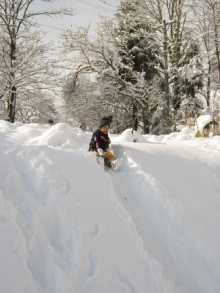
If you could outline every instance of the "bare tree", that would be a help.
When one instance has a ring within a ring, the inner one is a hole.
[[[163,78],[164,82],[164,99],[162,106],[165,125],[169,133],[172,121],[171,110],[172,108],[176,112],[181,108],[181,100],[184,95],[191,90],[192,95],[194,95],[194,80],[197,81],[196,87],[201,86],[201,83],[198,79],[198,75],[201,75],[201,70],[197,71],[196,76],[187,80],[183,76],[184,68],[189,69],[190,66],[195,67],[196,61],[193,65],[188,57],[192,53],[192,48],[197,46],[193,44],[193,29],[191,23],[191,9],[194,1],[182,0],[140,0],[139,8],[143,18],[148,19],[156,29],[157,38],[163,52],[163,56],[161,56],[161,62],[158,68],[158,70]],[[190,58],[195,59],[196,55]],[[189,49],[191,52],[187,52]]]
[[[32,42],[34,47],[36,44],[36,36],[31,28],[33,28],[36,24],[33,19],[33,17],[41,15],[56,16],[63,14],[72,14],[72,11],[68,11],[63,9],[47,11],[36,11],[38,12],[31,11],[31,5],[35,0],[2,0],[0,3],[0,14],[1,36],[1,49],[0,56],[2,64],[1,69],[1,79],[4,83],[1,90],[1,96],[6,96],[7,110],[7,120],[13,123],[15,121],[16,109],[16,105],[19,92],[22,87],[20,84],[24,81],[23,77],[29,75],[29,81],[31,84],[31,78],[34,83],[42,72],[42,67],[35,66],[35,70],[30,74],[29,70],[31,65],[29,62],[31,58],[26,58],[30,52],[27,51],[26,53],[22,50],[24,43]],[[40,47],[38,38],[38,50],[35,50],[34,54],[43,55],[43,47]],[[52,2],[52,0],[48,0],[48,2]]]
[[[203,48],[203,56],[204,64],[206,61],[206,91],[204,95],[206,99],[207,103],[207,107],[206,111],[213,114],[213,131],[214,135],[219,133],[216,125],[219,120],[219,106],[220,100],[219,96],[220,82],[220,1],[214,0],[195,0],[194,14],[196,21],[196,29],[197,33],[200,38]]]
[[[201,42],[204,54],[203,55],[204,62],[207,61],[207,72],[206,77],[207,75],[206,90],[205,97],[207,102],[207,106],[209,107],[210,101],[211,81],[212,59],[213,52],[211,38],[212,32],[210,20],[209,21],[210,16],[207,10],[206,4],[205,6],[204,4],[204,0],[200,1],[196,1],[194,7],[194,15],[196,20],[196,24],[195,29],[196,30],[198,35],[201,36]]]
[[[93,41],[89,40],[87,29],[81,29],[76,33],[69,30],[64,34],[64,53],[74,52],[78,52],[77,56],[74,60],[75,67],[74,68],[74,75],[77,76],[88,74],[92,74],[96,76],[99,85],[98,88],[102,98],[101,98],[96,106],[100,108],[102,99],[102,104],[107,104],[109,109],[115,105],[113,101],[117,100],[118,108],[120,103],[121,108],[123,108],[125,104],[129,105],[129,100],[137,98],[138,86],[135,94],[134,87],[131,83],[124,80],[119,73],[119,68],[123,66],[121,59],[119,56],[118,51],[114,43],[114,38],[116,38],[114,31],[114,22],[106,19],[101,19],[99,23],[97,39]],[[133,78],[139,80],[139,87],[141,89],[140,80],[133,72]]]
[[[197,21],[197,23],[202,39],[207,55],[209,66],[209,72],[211,76],[211,71],[216,71],[218,75],[217,81],[219,87],[220,81],[220,2],[216,0],[196,0],[196,4],[194,8],[195,14]]]

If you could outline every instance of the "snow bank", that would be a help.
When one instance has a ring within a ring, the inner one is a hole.
[[[0,187],[0,263],[0,292],[20,293],[29,292],[49,292],[53,293],[86,292],[124,292],[129,290],[154,292],[154,286],[148,274],[148,258],[143,248],[139,243],[139,236],[132,225],[129,215],[115,194],[110,175],[102,170],[92,155],[88,151],[88,141],[84,141],[79,135],[79,130],[70,128],[67,124],[58,124],[49,128],[43,129],[39,126],[42,132],[38,137],[28,139],[26,145],[22,137],[20,126],[12,128],[7,134],[10,139],[0,152]],[[33,134],[31,125],[29,135]],[[80,145],[82,149],[76,148]]]
[[[219,232],[220,188],[220,137],[194,139],[188,131],[162,136],[143,136],[128,129],[120,136],[112,136],[114,152],[123,158],[123,165],[118,172],[104,172],[93,156],[87,151],[91,135],[65,123],[50,125],[11,123],[0,120],[0,292],[9,293],[37,292],[42,293],[110,293],[114,292],[127,293],[135,292],[142,293],[195,293],[220,292],[220,236]]]
[[[72,148],[79,148],[83,142],[83,138],[79,135],[81,135],[81,131],[80,130],[76,128],[74,132],[72,127],[65,123],[58,123],[50,128],[46,131],[39,137],[37,138],[39,146],[40,145],[45,145],[53,147]]]
[[[213,139],[208,140],[204,146],[207,150],[208,149],[216,151],[220,151],[220,136],[216,136],[212,138]]]
[[[213,119],[212,115],[208,114],[209,115],[202,115],[197,118],[196,127],[196,132],[199,131],[201,132],[199,133],[203,133],[203,130],[205,126],[209,123],[213,121]]]
[[[118,142],[138,142],[145,143],[147,142],[145,138],[139,133],[136,131],[132,129],[126,129],[117,139]]]

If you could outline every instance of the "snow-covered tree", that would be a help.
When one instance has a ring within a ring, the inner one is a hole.
[[[170,80],[171,88],[171,98],[172,104],[174,111],[178,114],[183,111],[183,106],[189,103],[194,105],[194,114],[200,111],[202,106],[198,99],[197,94],[203,87],[203,69],[199,45],[197,42],[193,42],[191,37],[188,42],[186,37],[181,48],[180,53],[181,58],[178,60],[177,66],[171,67],[171,76]]]
[[[155,31],[151,26],[147,18],[143,18],[143,15],[139,15],[140,7],[140,0],[133,1],[122,1],[116,14],[116,18],[118,25],[116,29],[117,37],[117,41],[116,45],[117,47],[124,66],[120,70],[121,77],[128,81],[129,81],[135,85],[136,81],[133,77],[133,72],[142,73],[145,81],[144,95],[143,92],[140,97],[140,104],[137,100],[133,101],[133,127],[136,131],[141,125],[144,133],[149,133],[149,129],[152,113],[149,109],[152,109],[151,102],[153,100],[152,96],[155,91],[155,87],[156,85],[155,80],[158,75],[155,67],[159,62],[158,57],[159,51],[159,47],[155,38]],[[154,88],[150,86],[154,80]]]
[[[218,73],[218,84],[220,84],[220,1],[216,0],[205,0],[204,3],[204,4],[207,8],[209,17],[209,21],[211,26],[212,32],[211,39],[214,49],[215,59],[215,63],[214,63],[216,70]]]
[[[116,121],[120,124],[122,116],[130,127],[142,129],[144,133],[148,133],[149,129],[155,129],[157,133],[163,133],[171,131],[172,122],[190,105],[194,105],[193,114],[202,106],[198,100],[203,84],[203,72],[200,44],[198,38],[195,38],[191,10],[193,2],[186,0],[169,0],[165,1],[151,0],[122,0],[114,19],[101,17],[97,25],[97,38],[89,39],[87,29],[81,29],[77,32],[67,31],[64,36],[64,53],[74,52],[72,67],[74,68],[72,75],[77,76],[78,90],[83,91],[78,85],[84,82],[78,77],[88,74],[92,74],[95,81],[93,85],[99,94],[93,101],[99,109],[98,113],[113,111],[112,114],[116,113]],[[85,103],[88,109],[88,99]]]
[[[195,29],[200,40],[203,52],[203,61],[205,65],[205,70],[206,84],[204,96],[206,98],[207,106],[208,108],[210,105],[210,99],[212,95],[212,90],[217,91],[220,85],[220,13],[220,1],[204,0],[195,0],[194,11],[194,17],[196,20],[196,24]]]
[[[119,43],[115,44],[119,47],[119,53],[125,65],[132,68],[132,70],[145,73],[145,80],[151,80],[157,73],[155,67],[158,63],[157,57],[159,50],[158,44],[156,42],[155,36],[155,32],[151,26],[147,18],[144,19],[143,17],[139,15],[140,0],[133,1],[122,1],[120,5],[116,14],[116,20],[118,23],[116,30],[118,37],[122,39]],[[129,79],[129,73],[126,77],[126,68],[124,68],[125,74],[125,79]]]
[[[55,121],[59,120],[58,115],[56,108],[57,108],[54,104],[54,100],[53,96],[51,96],[50,92],[43,92],[39,90],[37,93],[37,89],[34,93],[32,92],[28,92],[28,97],[24,98],[22,97],[17,105],[16,110],[16,119],[24,123],[48,123],[49,120]]]
[[[84,130],[88,130],[92,131],[97,126],[98,120],[102,114],[101,108],[103,112],[103,107],[104,103],[102,99],[100,91],[98,90],[98,86],[97,82],[91,80],[90,75],[80,75],[74,74],[68,76],[68,79],[64,82],[63,91],[63,110],[62,110],[65,121],[71,123],[76,124]]]
[[[40,88],[41,90],[52,81],[51,68],[51,64],[46,53],[49,48],[42,45],[42,33],[34,29],[35,23],[33,19],[34,16],[43,15],[58,15],[62,13],[72,13],[66,10],[36,11],[38,12],[31,11],[31,5],[35,0],[11,0],[9,1],[0,1],[0,23],[1,27],[0,58],[1,65],[0,70],[1,74],[0,83],[0,98],[5,100],[7,111],[7,120],[11,122],[15,121],[16,110],[17,102],[26,95],[29,99],[33,95],[36,95]],[[31,95],[27,95],[29,91]]]
[[[201,58],[199,54],[199,45],[193,34],[193,26],[191,20],[191,10],[194,2],[186,0],[169,0],[165,1],[151,0],[142,0],[140,6],[140,13],[145,14],[145,17],[155,26],[158,42],[164,54],[160,56],[162,65],[158,66],[158,70],[163,78],[164,100],[162,107],[159,107],[161,111],[165,111],[164,116],[166,117],[165,128],[169,129],[172,123],[172,119],[173,115],[171,111],[172,109],[176,112],[180,111],[181,106],[187,97],[192,98],[202,86],[202,67]],[[158,117],[163,117],[163,115],[159,115]]]
[[[149,32],[149,26],[130,26],[134,33],[128,32],[128,27],[123,28],[123,24],[109,18],[101,17],[98,23],[97,36],[96,40],[89,40],[87,29],[82,29],[75,33],[71,31],[67,31],[64,36],[64,50],[65,54],[72,52],[78,52],[77,57],[74,58],[74,75],[79,76],[85,74],[94,74],[100,95],[96,100],[98,104],[96,104],[103,112],[111,110],[115,118],[114,120],[118,130],[123,130],[123,127],[135,127],[135,121],[140,121],[139,125],[145,133],[149,131],[149,115],[148,111],[152,111],[153,107],[157,104],[158,92],[155,95],[155,102],[148,102],[154,100],[149,98],[151,93],[157,91],[152,85],[158,84],[153,72],[158,72],[153,68],[156,64],[156,47],[153,43],[153,32]],[[144,34],[148,30],[147,38]],[[121,123],[122,127],[118,127]]]
[[[74,60],[75,64],[74,71],[74,75],[80,76],[78,75],[92,74],[95,76],[98,86],[97,90],[99,90],[102,103],[115,110],[115,100],[117,104],[117,110],[120,106],[121,108],[127,116],[126,120],[132,124],[131,102],[137,98],[137,94],[142,90],[144,78],[141,73],[133,73],[133,79],[138,80],[138,84],[134,86],[131,82],[126,81],[121,75],[119,69],[125,66],[122,61],[115,43],[117,40],[117,36],[115,32],[115,24],[112,20],[105,18],[101,18],[98,24],[98,37],[94,40],[90,40],[88,37],[88,32],[86,29],[82,29],[75,33],[71,31],[67,31],[65,35],[64,50],[65,54],[69,52],[78,52],[77,56]],[[116,121],[122,117],[121,112],[120,115],[113,120]]]

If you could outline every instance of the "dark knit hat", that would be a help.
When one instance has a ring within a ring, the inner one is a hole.
[[[101,128],[106,125],[109,125],[109,127],[112,121],[113,117],[114,116],[109,115],[111,116],[104,117],[102,118],[99,124],[99,128]]]

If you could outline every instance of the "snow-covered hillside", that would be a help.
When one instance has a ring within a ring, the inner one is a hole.
[[[141,136],[128,130],[120,136],[111,135],[115,154],[123,159],[123,164],[118,172],[104,172],[91,154],[87,151],[91,134],[62,123],[53,126],[34,124],[10,123],[0,120],[0,292],[5,293],[156,293],[220,293],[220,136],[209,139],[195,138],[186,131],[165,136]]]

